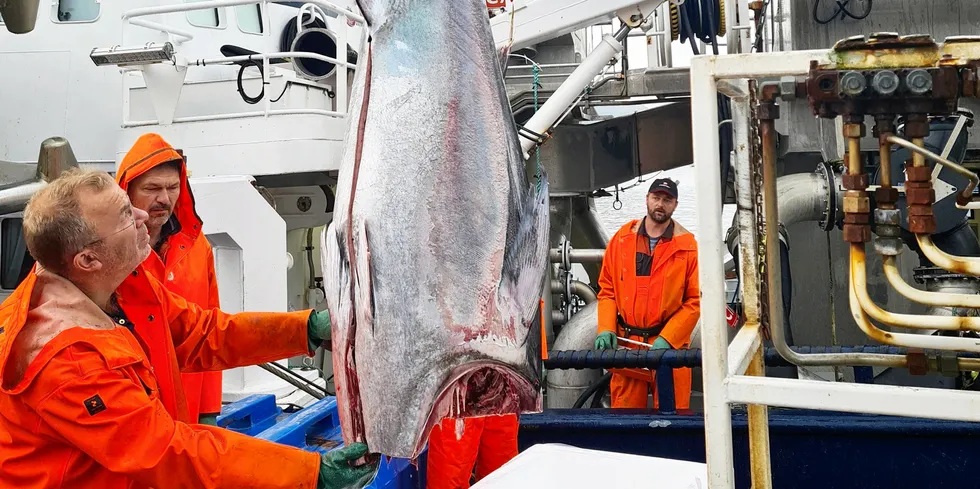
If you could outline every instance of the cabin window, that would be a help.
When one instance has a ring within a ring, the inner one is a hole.
[[[98,19],[100,12],[100,4],[99,0],[59,0],[57,10],[57,21],[65,23],[68,22],[92,22]]]
[[[218,28],[221,24],[221,14],[218,8],[213,8],[211,9],[203,9],[186,12],[186,18],[190,24],[197,27],[203,27]],[[184,0],[184,4],[197,3],[205,0]]]
[[[7,290],[14,290],[30,271],[34,263],[33,257],[28,253],[23,233],[21,218],[6,218],[0,221],[0,288]]]
[[[236,7],[236,15],[239,28],[242,32],[253,34],[263,34],[263,25],[261,7],[258,3],[251,5],[245,5]]]

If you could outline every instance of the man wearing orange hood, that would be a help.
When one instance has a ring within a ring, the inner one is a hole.
[[[217,309],[203,309],[169,291],[141,266],[151,251],[146,224],[148,213],[132,206],[127,195],[107,173],[94,170],[69,170],[37,192],[23,210],[24,241],[37,264],[11,295],[0,305],[0,487],[25,489],[72,488],[84,489],[203,488],[334,489],[365,486],[376,472],[379,464],[350,465],[368,452],[360,442],[323,454],[273,443],[212,426],[196,424],[188,415],[179,381],[179,371],[211,371],[261,363],[312,352],[330,333],[330,315],[309,310],[286,313],[248,312],[228,315]]]
[[[219,308],[219,300],[212,248],[202,231],[202,221],[196,212],[194,197],[188,184],[185,159],[158,134],[149,133],[140,137],[124,158],[116,174],[116,181],[127,193],[134,206],[148,213],[149,217],[146,223],[152,250],[142,266],[169,290],[204,309]],[[180,378],[190,418],[205,424],[214,424],[221,409],[222,375],[220,371],[209,372],[181,373]]]

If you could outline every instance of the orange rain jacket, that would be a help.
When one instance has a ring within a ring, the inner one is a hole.
[[[120,289],[119,304],[135,330],[118,325],[68,280],[36,267],[0,308],[0,487],[35,489],[59,487],[113,489],[188,487],[314,489],[320,465],[319,454],[264,441],[216,427],[190,424],[180,391],[169,387],[176,380],[178,365],[190,371],[231,368],[270,361],[304,353],[308,355],[307,323],[310,312],[226,314],[216,309],[204,310],[169,292],[139,267]]]
[[[205,309],[220,307],[212,248],[202,231],[202,221],[196,212],[194,197],[187,182],[186,169],[182,156],[157,134],[149,133],[140,137],[124,158],[116,175],[116,181],[123,190],[127,190],[132,181],[144,173],[161,164],[172,161],[180,162],[180,192],[171,217],[171,234],[166,238],[158,253],[152,251],[143,264],[145,269],[166,286],[168,290]],[[222,404],[222,372],[208,372],[182,373],[181,379],[190,419],[196,421],[201,413],[216,414],[220,412]]]
[[[700,295],[696,240],[692,234],[675,221],[655,247],[649,276],[637,276],[638,262],[644,257],[650,257],[649,240],[643,227],[644,219],[637,219],[625,224],[611,239],[606,249],[599,279],[598,310],[598,333],[609,331],[635,341],[645,341],[639,336],[627,336],[624,329],[618,324],[619,318],[628,325],[641,328],[664,326],[660,334],[674,349],[689,347],[690,337],[700,316]],[[687,408],[690,396],[691,376],[690,368],[674,370],[676,402],[679,409]],[[652,371],[641,369],[615,369],[611,371],[645,383],[655,382],[655,376]],[[652,345],[657,336],[651,336],[645,342]],[[636,345],[619,343],[629,348],[641,348]],[[646,393],[645,387],[642,396],[645,407]],[[612,391],[616,391],[616,386],[611,384]]]

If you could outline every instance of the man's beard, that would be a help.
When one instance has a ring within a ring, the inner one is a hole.
[[[667,222],[671,219],[671,215],[665,212],[660,213],[658,218],[657,212],[648,212],[648,216],[655,222],[659,224],[662,224]]]

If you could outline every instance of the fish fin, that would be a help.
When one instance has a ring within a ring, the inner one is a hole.
[[[508,291],[520,310],[522,323],[527,326],[537,314],[540,299],[547,273],[549,245],[550,221],[548,196],[549,186],[546,174],[542,173],[539,188],[535,189],[534,182],[523,206],[517,232],[506,256],[502,277],[505,282],[501,288]],[[511,281],[508,286],[505,281]]]
[[[506,76],[506,71],[508,67],[512,44],[510,42],[498,51],[498,59],[500,66],[502,78]]]
[[[375,305],[372,284],[371,254],[365,221],[360,219],[356,225],[354,240],[355,251],[354,255],[356,271],[355,297],[354,304],[357,324],[362,327],[368,326],[374,332],[374,321]]]
[[[321,264],[327,309],[330,315],[333,347],[332,356],[339,417],[345,443],[362,442],[366,440],[359,394],[359,383],[354,362],[354,342],[356,330],[351,297],[351,267],[343,248],[346,241],[337,231],[338,221],[334,220],[321,234]]]

